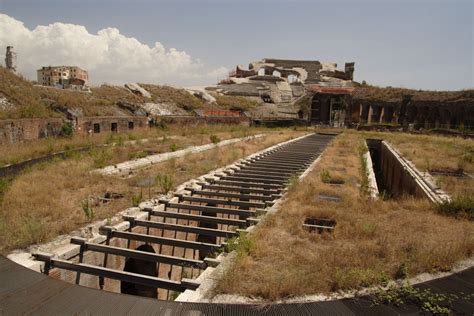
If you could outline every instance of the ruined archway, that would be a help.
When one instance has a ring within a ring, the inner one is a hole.
[[[124,269],[123,270],[127,272],[136,273],[156,277],[158,276],[158,272],[156,263],[132,258],[128,258],[125,263]],[[155,288],[122,281],[121,284],[121,293],[146,297],[157,298],[157,289]],[[154,248],[148,244],[144,244],[135,249],[137,250],[146,252],[155,253]]]

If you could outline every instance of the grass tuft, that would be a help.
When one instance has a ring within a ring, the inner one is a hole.
[[[446,201],[438,205],[437,206],[438,211],[443,214],[452,216],[457,217],[462,217],[466,218],[470,220],[474,220],[474,196],[468,196],[462,195],[464,196],[459,196],[455,197],[450,201]]]

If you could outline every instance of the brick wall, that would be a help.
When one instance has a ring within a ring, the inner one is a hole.
[[[91,133],[116,132],[120,133],[138,129],[148,128],[148,118],[145,116],[114,117],[111,116],[106,116],[102,117],[82,117],[76,119],[76,133],[84,135]]]
[[[64,123],[61,118],[50,118],[46,119],[22,119],[4,120],[0,120],[0,144],[17,143],[26,140],[33,140],[50,137],[56,137],[60,135],[61,129]]]

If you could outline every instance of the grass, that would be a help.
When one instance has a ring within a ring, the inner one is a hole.
[[[449,215],[457,217],[463,217],[474,221],[474,196],[457,196],[451,201],[447,201],[443,203],[438,205],[437,208],[440,213]]]
[[[151,177],[157,177],[172,176],[173,184],[177,185],[193,178],[200,176],[220,167],[231,163],[236,160],[244,157],[252,153],[273,145],[290,139],[294,137],[301,136],[304,131],[289,131],[285,132],[275,131],[266,137],[258,139],[235,144],[231,146],[212,149],[203,153],[187,155],[182,158],[170,160],[164,163],[157,164],[146,169],[140,170],[132,181],[134,182]],[[164,193],[155,189],[154,193]]]
[[[417,306],[425,312],[435,315],[447,315],[451,313],[452,309],[452,303],[456,300],[460,299],[468,302],[473,298],[473,294],[463,294],[459,295],[453,294],[442,294],[434,293],[429,289],[422,289],[416,288],[408,284],[400,286],[393,285],[386,289],[377,290],[373,293],[372,293],[374,305],[385,304],[392,304],[398,306],[411,303]]]
[[[354,99],[360,99],[380,101],[388,101],[396,99],[401,100],[404,95],[411,95],[414,100],[422,100],[445,101],[467,98],[472,96],[473,90],[449,91],[440,91],[416,90],[403,88],[387,87],[385,88],[373,86],[358,86],[353,93]]]
[[[65,151],[85,147],[93,147],[106,144],[112,144],[123,145],[128,141],[147,140],[146,144],[140,144],[136,145],[126,144],[128,148],[124,154],[130,156],[116,158],[114,161],[134,159],[149,153],[147,152],[139,152],[137,148],[141,147],[145,151],[157,151],[154,147],[159,142],[168,143],[171,141],[167,136],[174,135],[173,137],[187,137],[191,135],[199,138],[199,143],[201,144],[209,142],[209,138],[215,133],[219,133],[227,138],[242,137],[257,133],[265,129],[251,128],[243,126],[215,125],[188,126],[172,125],[164,128],[153,128],[120,134],[110,133],[103,133],[87,137],[75,135],[69,138],[45,139],[24,142],[16,144],[4,144],[0,145],[0,166],[17,163],[25,160],[50,154],[54,152]],[[175,150],[179,149],[175,146]]]
[[[105,219],[127,207],[138,204],[142,200],[173,189],[181,183],[254,152],[296,136],[300,136],[304,131],[292,131],[283,133],[278,130],[267,130],[269,136],[196,154],[190,154],[180,159],[170,160],[141,171],[133,178],[110,177],[90,173],[91,170],[103,165],[126,160],[131,153],[138,151],[168,151],[171,141],[180,148],[193,144],[209,143],[211,134],[223,139],[238,137],[244,134],[259,133],[266,130],[231,126],[216,126],[210,127],[202,126],[195,129],[183,127],[173,140],[169,137],[143,143],[108,147],[74,155],[65,160],[56,160],[38,165],[27,170],[7,184],[3,185],[4,189],[3,199],[0,203],[0,253],[5,254],[11,250],[37,243],[47,242],[58,235],[68,233],[86,224],[92,219]],[[125,197],[105,203],[99,202],[98,198],[107,192],[121,193]],[[150,188],[141,184],[160,177],[163,181],[154,181]],[[87,198],[94,202],[86,205],[82,202]]]
[[[341,135],[327,148],[320,161],[307,177],[290,191],[277,212],[266,216],[250,237],[255,243],[246,255],[240,256],[226,272],[214,290],[214,294],[236,294],[270,300],[275,300],[306,295],[358,289],[369,286],[386,284],[388,280],[410,277],[422,272],[449,271],[457,261],[473,256],[474,248],[474,223],[467,220],[443,216],[427,200],[407,197],[399,200],[371,200],[361,193],[362,167],[357,145],[361,143],[363,134],[349,132]],[[314,234],[303,230],[302,223],[309,217],[334,219],[338,222],[333,234]],[[320,174],[324,169],[345,180],[339,188],[322,182]],[[319,194],[341,196],[341,203],[318,200]]]
[[[201,100],[191,95],[190,93],[183,89],[179,89],[168,86],[164,86],[147,84],[140,84],[143,88],[147,90],[152,96],[153,102],[162,103],[168,103],[173,104],[179,107],[188,111],[198,109],[204,106],[205,103]]]
[[[213,95],[216,99],[216,103],[221,107],[225,109],[238,110],[250,110],[259,106],[259,102],[256,101],[245,97],[237,96],[228,96],[216,94]]]
[[[165,86],[146,84],[139,84],[151,94],[152,98],[148,99],[136,94],[121,86],[104,85],[91,88],[91,92],[75,91],[35,85],[31,82],[6,70],[4,67],[0,67],[0,97],[6,97],[13,106],[9,109],[0,110],[0,119],[25,118],[34,118],[61,117],[54,109],[69,108],[85,116],[116,116],[118,111],[117,103],[122,102],[132,104],[138,104],[146,102],[166,103],[174,105],[188,111],[199,109],[208,106],[205,102],[183,89]],[[257,102],[242,97],[220,96],[217,101],[217,108],[235,108],[247,110],[257,106]]]
[[[12,105],[16,106],[4,110],[0,110],[0,119],[13,118],[29,118],[33,117],[44,118],[54,116],[58,116],[41,101],[41,96],[38,90],[34,89],[32,83],[23,78],[12,73],[5,68],[0,66],[0,97],[6,97]]]

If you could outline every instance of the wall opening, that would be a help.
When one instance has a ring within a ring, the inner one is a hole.
[[[204,243],[217,244],[217,238],[216,236],[212,236],[204,235],[201,234],[197,236],[197,241],[200,242]],[[204,228],[217,229],[219,228],[217,223],[213,223],[199,222],[199,227]],[[199,260],[204,260],[204,258],[208,256],[213,252],[210,248],[208,251],[203,250],[199,250]],[[208,212],[204,211],[201,215],[204,216],[213,217],[217,217],[217,214],[214,212]],[[217,205],[208,202],[207,206],[216,207]]]
[[[100,133],[100,124],[98,123],[94,123],[93,126],[93,132],[96,133]]]
[[[141,274],[156,277],[158,277],[158,272],[156,263],[132,258],[128,258],[125,263],[123,271],[128,272]],[[121,283],[121,293],[146,297],[157,298],[157,289],[153,287],[149,287],[123,281]],[[135,250],[153,253],[155,253],[154,248],[148,244],[144,244],[135,249]]]
[[[116,122],[112,122],[114,123],[111,123],[111,131],[113,132],[117,132],[118,130],[118,126]]]
[[[129,122],[128,123],[128,129],[133,130],[134,128],[134,123],[135,122],[131,121]]]
[[[324,232],[332,233],[336,225],[336,221],[334,219],[318,218],[313,217],[310,217],[306,218],[303,224],[303,229],[311,233],[318,233],[320,234]]]

